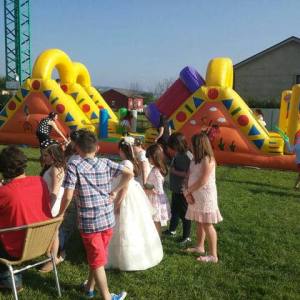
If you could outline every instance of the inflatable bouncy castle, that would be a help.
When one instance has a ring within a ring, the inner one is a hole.
[[[278,132],[269,132],[244,101],[233,88],[233,68],[232,61],[228,58],[216,58],[211,60],[208,66],[205,81],[196,70],[190,67],[184,68],[180,73],[179,79],[154,103],[148,106],[147,116],[155,128],[158,124],[160,113],[167,116],[173,130],[183,132],[188,140],[196,133],[205,129],[209,134],[217,161],[221,164],[228,164],[254,166],[267,168],[296,170],[294,155],[285,155],[285,145],[283,137]],[[295,85],[292,91],[284,92],[281,108],[279,126],[281,130],[287,134],[292,144],[296,132],[300,129],[299,114],[300,85]],[[152,129],[148,129],[145,139],[147,143],[152,143],[156,132]],[[285,100],[288,94],[291,100]]]
[[[38,125],[41,119],[45,117],[52,111],[57,112],[59,117],[58,126],[65,136],[68,136],[71,131],[84,128],[94,132],[101,138],[102,153],[118,153],[117,144],[121,135],[117,133],[119,124],[119,120],[117,116],[110,108],[97,90],[92,86],[89,72],[83,64],[76,62],[72,62],[68,56],[63,51],[56,49],[49,49],[40,54],[33,67],[32,76],[25,81],[14,97],[11,98],[0,113],[0,144],[23,144],[33,146],[38,146],[38,141],[35,134]],[[52,72],[56,68],[60,78],[59,82],[51,78]],[[56,140],[60,140],[59,136],[55,136]]]

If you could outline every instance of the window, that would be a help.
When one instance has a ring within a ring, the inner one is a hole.
[[[117,101],[113,100],[111,102],[112,107],[115,107],[116,106],[116,102]]]
[[[296,75],[296,82],[294,83],[299,84],[300,84],[300,75],[298,75],[300,74]]]

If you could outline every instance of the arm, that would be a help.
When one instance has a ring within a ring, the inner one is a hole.
[[[159,130],[158,136],[156,137],[155,141],[156,143],[158,139],[163,135],[164,131],[164,127],[160,127]]]
[[[142,173],[142,180],[143,184],[146,184],[147,179],[147,175],[146,175],[148,167],[147,169],[147,162],[145,161],[141,161],[139,162],[141,167]]]
[[[65,142],[68,142],[67,138],[66,138],[57,126],[55,122],[53,121],[49,121],[49,123],[58,134],[63,138]]]
[[[65,211],[72,200],[73,198],[74,192],[76,185],[77,181],[76,166],[72,163],[71,162],[68,166],[63,184],[64,189],[65,188],[63,197],[61,203],[59,215],[65,214],[64,213]]]
[[[205,158],[205,159],[203,162],[203,171],[201,175],[196,182],[189,187],[188,186],[187,193],[188,194],[190,194],[197,190],[203,186],[208,182],[209,176],[213,168],[213,163],[208,161],[209,160]]]
[[[171,173],[177,176],[182,177],[186,177],[188,173],[183,171],[180,171],[176,170],[173,166],[170,171]]]
[[[115,201],[115,212],[118,214],[119,213],[121,204],[127,193],[128,189],[128,184],[127,186],[122,189],[122,190],[117,193],[116,197],[114,203]]]
[[[54,167],[51,168],[51,172],[50,174],[52,178],[52,185],[50,193],[52,206],[56,200],[57,196],[62,185],[63,180],[64,176],[64,171]]]
[[[60,208],[59,215],[63,215],[73,198],[74,190],[72,189],[66,188],[64,192],[64,193],[61,204]]]
[[[129,181],[134,177],[134,175],[133,171],[126,167],[122,170],[122,172],[121,179],[118,185],[111,191],[110,196],[110,200],[113,202],[116,197],[116,194],[128,185]]]

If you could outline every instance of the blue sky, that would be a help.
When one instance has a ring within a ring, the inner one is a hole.
[[[31,0],[31,8],[32,58],[33,62],[40,52],[48,48],[59,48],[66,52],[74,61],[79,61],[86,65],[89,70],[94,85],[122,87],[127,88],[136,83],[145,90],[152,90],[159,81],[168,78],[177,78],[180,71],[185,65],[192,65],[205,77],[206,67],[211,58],[219,56],[228,56],[236,63],[293,35],[300,37],[300,0],[232,0],[216,1],[188,0],[184,1],[170,0],[50,0]],[[4,22],[0,22],[0,74],[5,74]],[[3,16],[3,1],[1,1],[1,21]]]

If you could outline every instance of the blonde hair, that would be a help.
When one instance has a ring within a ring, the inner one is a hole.
[[[210,162],[213,158],[214,160],[214,155],[213,150],[208,136],[204,131],[200,132],[202,133],[196,134],[192,137],[192,143],[194,158],[194,160],[196,164],[200,163],[203,158],[208,157]]]

